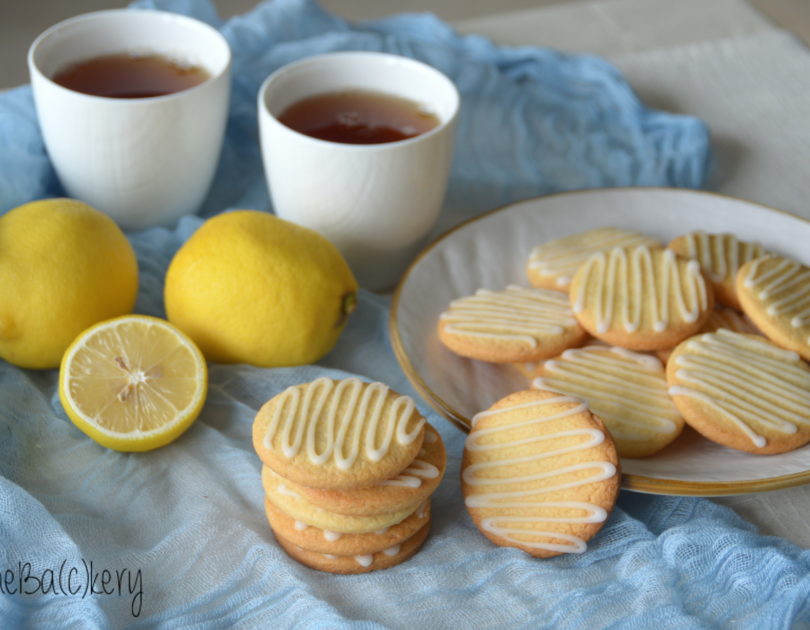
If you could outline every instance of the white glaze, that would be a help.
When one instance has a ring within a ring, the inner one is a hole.
[[[416,421],[411,431],[407,430],[415,407],[411,398],[399,395],[389,407],[387,413],[382,412],[390,388],[380,383],[364,383],[355,377],[336,382],[326,378],[320,378],[302,387],[290,387],[279,395],[264,437],[265,448],[272,449],[274,440],[280,442],[280,451],[288,458],[296,457],[303,447],[310,463],[321,466],[332,459],[340,470],[349,470],[360,455],[361,442],[364,446],[363,456],[369,461],[378,462],[386,455],[393,440],[402,445],[411,444],[421,433],[425,420]],[[326,434],[326,447],[319,453],[316,449],[317,436]],[[380,425],[383,434],[379,444],[374,444]],[[338,411],[341,401],[345,401],[343,413],[339,415]]]
[[[503,434],[524,426],[544,424],[586,411],[585,405],[566,395],[481,412],[474,417],[472,430],[466,441],[465,448],[471,452],[500,452],[501,456],[468,465],[462,473],[463,483],[483,491],[469,491],[464,501],[468,507],[536,510],[541,509],[571,509],[585,513],[579,516],[516,516],[495,514],[483,517],[481,527],[495,535],[522,546],[581,554],[586,548],[585,541],[575,536],[553,532],[539,531],[532,527],[514,527],[515,523],[533,524],[559,522],[591,523],[604,521],[608,513],[599,506],[586,502],[573,501],[567,502],[542,500],[541,495],[605,480],[616,474],[616,467],[610,462],[597,460],[559,467],[547,472],[531,474],[515,474],[509,477],[487,478],[486,473],[491,470],[519,470],[518,464],[542,460],[572,452],[586,450],[603,442],[605,437],[603,432],[595,428],[584,427],[511,440]],[[505,425],[481,429],[475,428],[482,418],[534,408],[540,409],[558,403],[571,403],[568,409],[547,415],[533,414]],[[573,445],[544,451],[544,443],[552,444],[556,440],[580,435],[586,438]],[[523,538],[515,538],[515,534],[547,536],[564,540],[567,544],[527,541]],[[540,447],[536,452],[516,457],[508,455],[515,447],[536,444]],[[546,485],[533,484],[531,489],[519,489],[526,482],[560,478]],[[496,491],[485,490],[490,484],[507,488]],[[563,480],[569,472],[568,481]]]

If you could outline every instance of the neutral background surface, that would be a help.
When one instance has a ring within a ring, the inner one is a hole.
[[[30,0],[23,2],[3,0],[0,6],[0,90],[29,82],[25,58],[28,47],[37,35],[49,26],[68,17],[90,11],[127,6],[129,0]],[[449,21],[459,21],[543,6],[576,2],[597,6],[616,1],[612,0],[349,0],[320,0],[323,7],[352,21],[379,17],[393,13],[411,11],[430,11]],[[810,42],[810,0],[750,0],[752,4],[778,25],[798,33],[806,42]],[[215,0],[221,16],[226,17],[245,12],[257,4],[257,0]],[[582,52],[600,52],[597,50],[590,50],[585,42]],[[719,0],[703,0],[713,4]]]

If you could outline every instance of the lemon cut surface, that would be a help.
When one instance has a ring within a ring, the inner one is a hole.
[[[197,417],[205,400],[207,389],[207,368],[202,353],[186,335],[165,320],[139,315],[130,315],[102,322],[82,332],[64,354],[60,370],[59,381],[60,398],[67,414],[78,428],[103,446],[122,451],[146,451],[168,444],[186,430]]]

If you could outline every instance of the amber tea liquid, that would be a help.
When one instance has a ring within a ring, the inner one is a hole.
[[[395,142],[423,134],[439,125],[439,119],[433,114],[426,111],[418,104],[409,100],[376,92],[360,90],[352,90],[321,94],[298,101],[283,111],[278,120],[296,131],[318,139],[347,144],[375,144]]]
[[[138,56],[123,54],[117,54],[97,57],[76,64],[58,73],[52,80],[59,85],[84,94],[113,98],[129,99],[162,96],[194,87],[209,78],[209,74],[203,69],[195,66],[185,66],[158,55]]]

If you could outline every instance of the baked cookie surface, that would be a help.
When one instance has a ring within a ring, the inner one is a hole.
[[[423,445],[415,459],[398,475],[373,486],[344,490],[335,490],[315,488],[286,481],[286,486],[322,509],[349,515],[364,515],[400,511],[409,507],[425,499],[435,491],[444,475],[446,464],[446,452],[440,435],[430,424],[426,423]]]
[[[369,486],[396,476],[415,458],[422,445],[425,421],[416,409],[412,399],[397,393],[382,383],[368,383],[354,377],[338,381],[326,378],[320,378],[308,383],[291,386],[264,404],[257,414],[253,426],[253,445],[262,462],[284,477],[301,484],[323,488],[347,488]]]
[[[592,255],[578,270],[571,285],[570,301],[575,315],[584,328],[595,337],[610,344],[637,350],[654,350],[672,347],[701,328],[713,308],[713,290],[704,278],[697,261],[682,259],[671,250],[640,246],[632,248],[618,248]]]
[[[502,291],[479,290],[473,295],[455,299],[439,317],[438,334],[442,343],[455,353],[470,358],[493,362],[534,361],[552,356],[583,341],[588,336],[574,316],[566,296],[558,292],[535,288],[510,286]]]
[[[810,268],[790,259],[777,256],[769,256],[748,262],[739,271],[737,281],[737,290],[744,311],[765,335],[779,345],[799,353],[806,360],[810,361]]]
[[[592,413],[602,420],[610,432],[622,457],[646,457],[660,450],[677,438],[684,426],[684,420],[669,395],[664,367],[657,358],[616,347],[593,345],[579,349],[567,350],[560,357],[540,363],[532,387],[574,397],[585,402]]]
[[[748,452],[768,454],[786,452],[810,442],[810,367],[794,352],[779,348],[763,337],[741,334],[722,329],[714,333],[698,335],[680,344],[673,353],[667,365],[669,392],[687,422],[695,429],[709,439],[729,447]]]
[[[428,522],[430,514],[430,503],[427,499],[416,511],[399,523],[376,531],[359,534],[350,534],[321,529],[297,520],[287,515],[270,501],[265,498],[265,512],[271,528],[281,536],[292,543],[309,551],[337,555],[365,555],[380,552],[402,543]]]
[[[284,550],[295,560],[311,568],[322,571],[340,574],[356,574],[389,568],[403,562],[415,554],[423,544],[429,532],[429,523],[424,525],[413,535],[401,543],[374,554],[345,555],[326,554],[304,549],[276,533],[276,538]]]
[[[741,311],[741,306],[737,296],[736,279],[739,268],[749,261],[767,254],[760,243],[742,241],[732,234],[726,233],[708,233],[704,231],[694,231],[676,238],[667,246],[676,253],[685,258],[697,260],[705,274],[713,284],[717,301]]]
[[[594,253],[605,252],[617,247],[631,247],[642,245],[659,248],[662,244],[654,238],[629,230],[612,227],[604,227],[570,235],[549,241],[534,248],[529,255],[526,270],[529,281],[533,286],[565,292],[569,289],[573,277],[580,266]]]
[[[292,518],[321,529],[341,533],[363,534],[380,530],[401,522],[419,508],[421,501],[397,511],[363,515],[346,515],[326,510],[314,504],[288,486],[286,480],[267,466],[262,466],[262,485],[267,499]]]
[[[490,409],[476,415],[466,441],[462,465],[462,487],[468,512],[478,529],[496,545],[519,548],[536,557],[548,557],[566,553],[580,553],[586,550],[587,543],[603,525],[615,501],[619,488],[618,457],[612,441],[600,421],[593,416],[582,403],[572,398],[540,390],[527,390],[512,394],[494,404]]]

